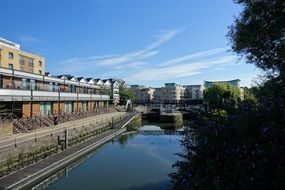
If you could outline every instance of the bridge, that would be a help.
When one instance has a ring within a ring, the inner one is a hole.
[[[181,135],[185,134],[185,131],[183,130],[139,130],[138,129],[137,134],[144,135]]]

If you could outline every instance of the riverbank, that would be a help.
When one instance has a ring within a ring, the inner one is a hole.
[[[92,150],[100,146],[122,133],[127,129],[124,128],[122,129],[114,129],[107,131],[100,135],[92,139],[70,148],[55,155],[47,158],[34,164],[29,166],[9,175],[4,177],[0,179],[0,183],[1,185],[0,189],[22,189],[27,188],[30,184],[35,183],[53,172],[80,158]]]
[[[124,189],[133,190],[149,190],[151,189],[162,190],[166,189],[171,180],[168,176],[169,173],[175,172],[171,165],[177,161],[178,157],[175,154],[181,151],[180,141],[183,136],[171,135],[143,135],[136,133],[130,134],[121,135],[117,138],[92,151],[78,160],[61,169],[49,177],[44,179],[32,187],[35,190],[79,190],[77,189],[92,190],[96,189],[105,190],[120,190]],[[138,128],[141,129],[150,125],[160,127],[154,123],[150,123],[146,126],[143,125]]]
[[[92,150],[100,146],[105,143],[124,132],[126,129],[124,128],[130,121],[136,117],[136,113],[130,114],[115,126],[114,127],[114,123],[109,123],[109,127],[108,125],[107,128],[97,129],[90,131],[85,131],[85,133],[80,133],[79,138],[75,138],[77,142],[78,140],[80,144],[76,145],[74,143],[72,147],[55,154],[35,163],[8,175],[4,177],[0,178],[0,189],[19,189],[26,188],[30,184],[35,182],[49,175],[53,172],[78,159]],[[74,138],[70,139],[74,142]],[[88,141],[81,142],[85,140]]]

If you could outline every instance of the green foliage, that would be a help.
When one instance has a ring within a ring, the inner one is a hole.
[[[284,0],[245,0],[237,0],[235,1],[243,6],[243,11],[236,19],[234,24],[230,28],[228,35],[232,44],[233,51],[245,57],[248,63],[254,64],[258,67],[266,71],[279,72],[284,74],[285,68],[285,5]]]
[[[194,121],[187,129],[187,133],[181,143],[185,148],[184,152],[179,154],[182,160],[177,162],[174,166],[179,170],[175,173],[171,174],[173,184],[172,188],[189,190],[194,189],[278,189],[285,186],[285,181],[283,180],[285,176],[285,141],[284,118],[282,118],[282,111],[277,109],[275,105],[264,105],[258,106],[252,102],[244,101],[238,105],[238,108],[233,112],[225,114],[216,110],[212,110],[208,112],[201,112],[198,119]]]
[[[285,64],[285,5],[284,0],[236,0],[236,2],[242,4],[244,9],[240,16],[236,20],[234,25],[230,29],[229,36],[232,43],[232,50],[246,58],[247,62],[253,64],[267,72],[267,75],[262,77],[264,82],[257,87],[249,89],[245,88],[245,100],[242,102],[235,102],[230,94],[220,87],[214,87],[210,92],[206,92],[206,96],[212,109],[205,112],[200,112],[196,120],[187,128],[187,132],[182,141],[184,148],[184,152],[180,153],[181,160],[176,163],[177,172],[171,174],[172,180],[172,189],[190,190],[193,189],[284,189],[285,185],[285,104],[285,74],[284,70]],[[229,99],[226,102],[221,100],[226,97]],[[229,112],[227,111],[229,107],[234,108]]]
[[[128,99],[129,100],[133,100],[135,99],[135,95],[133,91],[129,88],[126,87],[122,85],[120,85],[119,90],[120,100],[120,104],[121,104],[125,105]]]
[[[239,94],[240,96],[239,89],[236,87],[234,87],[228,84],[213,84],[213,85],[206,89],[205,88],[204,94],[204,98],[209,104],[212,109],[220,109],[232,107],[236,107],[238,103],[239,99]]]
[[[257,89],[255,88],[251,88],[245,87],[243,88],[244,90],[244,100],[256,102],[257,100],[256,94],[257,92],[256,93]]]

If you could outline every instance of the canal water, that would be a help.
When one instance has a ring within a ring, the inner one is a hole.
[[[77,189],[92,190],[96,189],[103,190],[158,190],[166,189],[170,181],[168,174],[175,171],[172,166],[179,158],[176,153],[180,152],[182,148],[179,141],[182,137],[174,135],[147,135],[130,134],[126,135],[123,135],[111,142],[107,143],[98,149],[94,151],[51,176],[40,183],[35,185],[32,189],[63,190],[73,190]],[[162,128],[161,124],[146,123],[139,130],[158,130]]]

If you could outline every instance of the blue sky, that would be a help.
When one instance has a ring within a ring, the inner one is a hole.
[[[229,26],[242,8],[228,0],[220,0],[216,1],[208,0],[193,1],[189,0],[64,0],[1,0],[1,24],[0,37],[21,44],[21,48],[44,55],[46,59],[47,70],[53,74],[69,74],[80,76],[102,78],[115,77],[125,79],[130,84],[141,84],[154,87],[161,86],[166,82],[175,82],[181,84],[201,84],[205,80],[228,80],[238,78],[242,80],[242,85],[250,86],[252,79],[256,77],[259,72],[253,65],[245,64],[244,61],[239,61],[238,57],[229,51],[230,47],[226,35]]]

